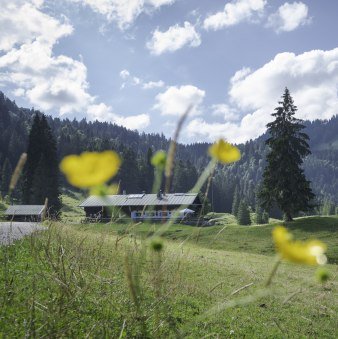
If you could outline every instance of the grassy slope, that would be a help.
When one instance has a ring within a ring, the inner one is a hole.
[[[145,333],[151,337],[173,337],[179,334],[192,338],[207,336],[212,338],[233,336],[238,337],[269,337],[273,338],[298,337],[313,337],[332,338],[336,336],[337,292],[337,265],[328,265],[332,278],[325,286],[318,285],[313,278],[315,268],[282,264],[274,280],[271,294],[231,308],[222,309],[233,300],[242,301],[246,296],[253,295],[261,288],[273,264],[273,260],[270,239],[271,226],[242,227],[230,225],[212,241],[222,226],[199,229],[187,226],[174,226],[165,236],[175,240],[166,240],[163,255],[158,255],[148,249],[144,256],[141,243],[135,240],[136,234],[146,235],[153,226],[138,225],[126,233],[126,225],[93,225],[65,226],[57,225],[33,240],[27,239],[7,248],[0,248],[0,258],[3,264],[0,274],[0,300],[2,307],[0,311],[0,334],[13,336],[34,335],[77,337],[78,336],[119,337],[122,327],[125,337],[140,336]],[[290,226],[299,238],[314,236],[323,239],[334,249],[331,256],[337,258],[337,218],[307,218],[298,220]],[[127,285],[134,287],[139,305],[138,310],[132,300]],[[250,283],[254,284],[230,296],[234,291]],[[136,277],[140,278],[140,285],[130,283]],[[182,240],[191,235],[190,239],[181,247]],[[126,279],[126,271],[134,278]],[[117,235],[124,238],[117,243]],[[220,308],[213,313],[215,304]],[[249,243],[243,251],[244,242]],[[199,241],[195,241],[200,230]],[[126,266],[126,257],[130,264]],[[142,293],[138,293],[138,285]]]
[[[169,239],[181,242],[186,240],[189,242],[206,248],[269,255],[274,255],[274,248],[271,237],[271,232],[274,226],[281,223],[274,223],[276,224],[263,225],[241,226],[230,224],[200,228],[182,225],[175,225],[165,232],[164,236]],[[338,216],[333,216],[329,217],[311,217],[299,218],[293,222],[287,225],[297,239],[303,240],[315,237],[325,242],[328,246],[328,258],[331,263],[338,263]],[[121,224],[117,225],[105,224],[91,224],[87,225],[77,225],[77,229],[84,229],[105,234],[115,235],[125,233],[135,233],[145,237],[153,234],[160,225],[150,225],[146,224],[136,225],[125,225]]]
[[[69,192],[61,194],[62,204],[63,206],[61,211],[62,213],[62,218],[64,221],[71,222],[80,222],[80,221],[85,215],[83,208],[77,207],[84,198],[82,194],[74,192],[71,192],[67,191]]]

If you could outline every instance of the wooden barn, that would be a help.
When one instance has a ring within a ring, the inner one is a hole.
[[[180,193],[162,194],[161,192],[157,194],[135,194],[109,195],[104,197],[98,196],[90,196],[78,206],[85,208],[86,218],[90,220],[105,221],[110,221],[112,214],[119,216],[125,215],[135,221],[141,221],[145,220],[152,221],[160,221],[169,219],[174,215],[174,211],[179,211],[180,218],[187,217],[188,214],[193,214],[197,215],[201,208],[201,202],[197,193]]]
[[[45,207],[45,205],[12,205],[8,207],[8,208],[5,212],[5,216],[6,216],[8,220],[19,221],[32,221],[36,222],[41,221],[44,213]]]

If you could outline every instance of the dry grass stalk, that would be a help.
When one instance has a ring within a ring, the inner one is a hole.
[[[11,178],[10,184],[9,187],[9,192],[11,193],[15,188],[19,179],[23,169],[27,160],[27,153],[22,153],[15,169]]]

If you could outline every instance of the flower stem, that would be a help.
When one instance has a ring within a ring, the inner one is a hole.
[[[281,259],[278,255],[275,261],[271,271],[265,284],[265,287],[269,287],[272,281],[273,277],[274,277],[281,262]]]

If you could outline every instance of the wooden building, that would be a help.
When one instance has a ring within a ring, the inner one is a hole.
[[[180,193],[162,194],[161,192],[157,194],[134,194],[110,195],[102,197],[100,196],[90,196],[78,206],[85,208],[86,218],[95,221],[109,221],[112,215],[122,217],[123,215],[129,217],[135,221],[141,221],[145,220],[150,221],[161,221],[169,219],[174,215],[175,211],[178,211],[178,217],[186,217],[188,209],[197,215],[201,208],[201,202],[197,193]]]
[[[36,222],[41,221],[45,209],[45,205],[12,205],[8,207],[8,208],[5,212],[5,216],[6,216],[8,220],[19,221],[31,221]]]

